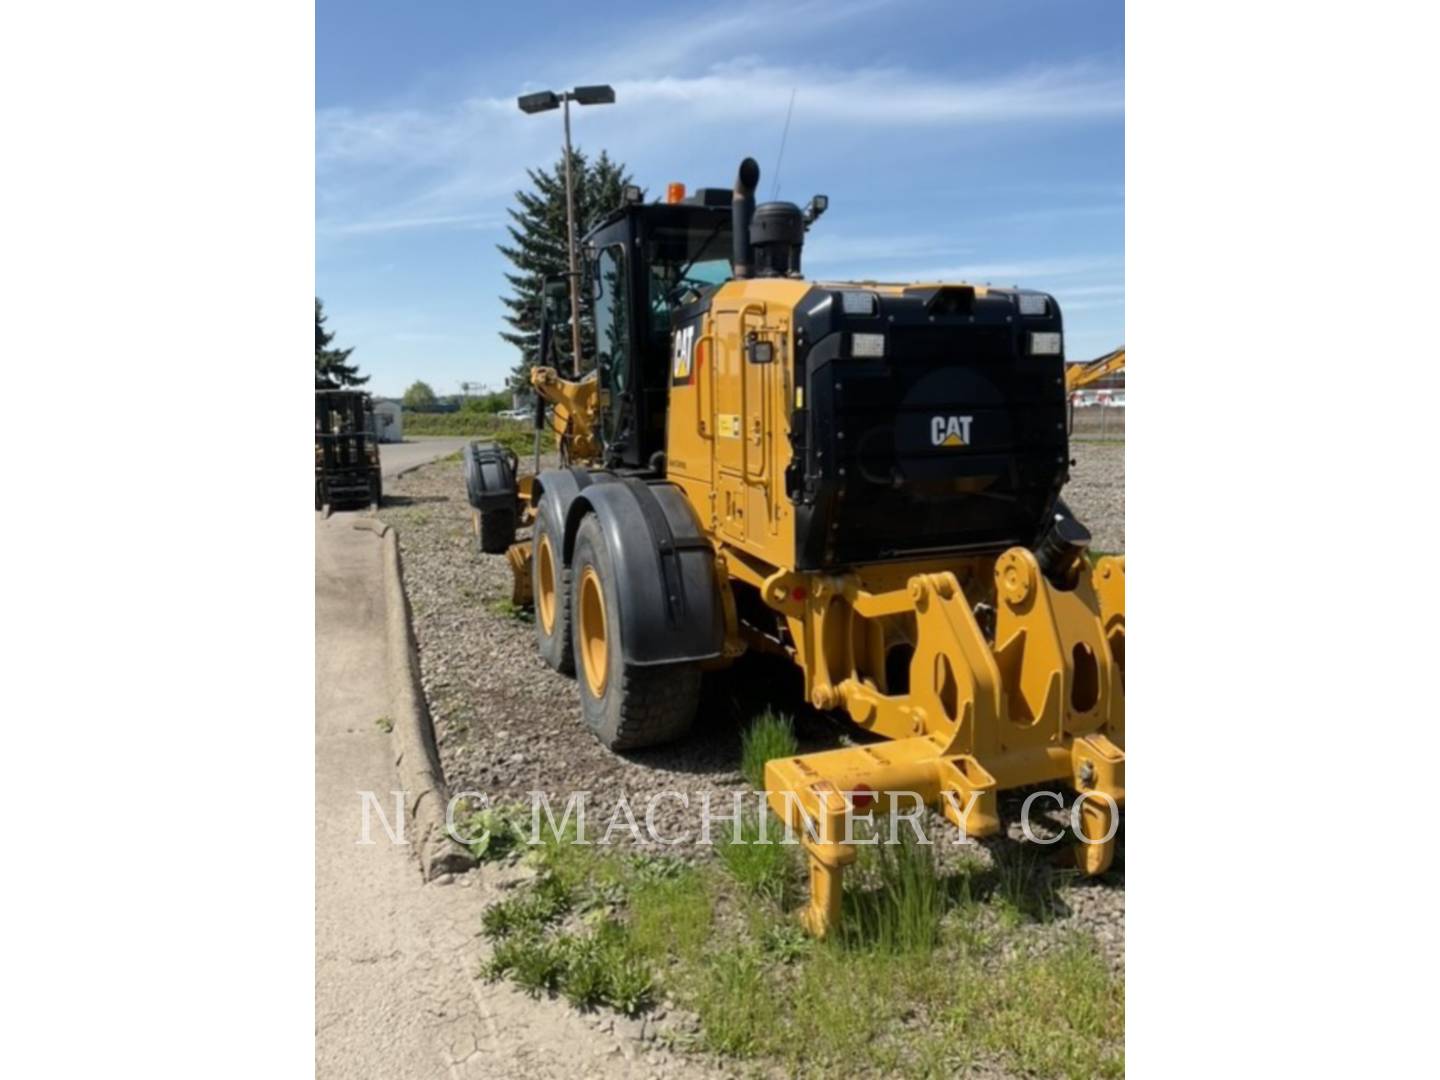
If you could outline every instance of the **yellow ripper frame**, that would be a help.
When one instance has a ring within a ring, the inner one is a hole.
[[[995,605],[994,647],[989,644],[960,580],[975,585],[988,560],[972,560],[958,570],[913,573],[902,585],[873,591],[859,573],[837,577],[782,570],[765,581],[765,601],[786,615],[811,701],[819,708],[845,708],[856,723],[890,741],[774,760],[765,769],[770,808],[800,836],[810,861],[810,903],[802,917],[809,932],[823,937],[839,923],[843,868],[856,859],[855,845],[844,840],[844,818],[858,800],[889,811],[901,793],[915,793],[973,838],[995,834],[1000,827],[996,796],[1003,790],[1059,780],[1081,796],[1077,866],[1087,874],[1103,873],[1114,858],[1115,811],[1124,801],[1123,728],[1124,557],[1106,557],[1068,591],[1057,588],[1042,573],[1032,552],[1014,547],[993,561]],[[898,639],[912,649],[906,687],[889,692],[883,655]]]

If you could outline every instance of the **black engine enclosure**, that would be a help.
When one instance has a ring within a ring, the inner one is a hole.
[[[1069,473],[1064,355],[1031,355],[1031,334],[1061,331],[1061,314],[1053,298],[1046,297],[1045,315],[1021,316],[1017,290],[978,291],[967,286],[916,286],[899,295],[878,293],[873,315],[844,313],[841,291],[868,292],[864,285],[827,285],[815,287],[797,307],[796,356],[805,389],[804,406],[792,418],[793,457],[786,487],[796,508],[796,568],[814,570],[956,552],[993,552],[1017,545],[1035,548],[1051,525],[1057,500]],[[857,332],[885,335],[884,358],[855,357],[852,339]]]

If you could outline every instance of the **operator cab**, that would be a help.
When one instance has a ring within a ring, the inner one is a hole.
[[[585,242],[596,336],[595,361],[600,387],[600,433],[608,467],[661,470],[656,456],[664,453],[672,312],[703,297],[731,277],[731,191],[704,188],[683,201],[646,204],[627,202],[590,231]]]

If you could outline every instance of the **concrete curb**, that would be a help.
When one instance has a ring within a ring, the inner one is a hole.
[[[470,852],[446,834],[446,814],[449,796],[437,750],[433,728],[420,683],[418,653],[411,626],[408,599],[405,593],[397,533],[388,526],[377,521],[378,529],[356,523],[356,527],[377,531],[382,538],[386,604],[388,675],[391,693],[392,741],[401,787],[407,794],[407,814],[413,847],[420,861],[422,877],[428,882],[443,874],[464,872],[476,864]]]
[[[392,474],[392,479],[398,479],[420,469],[444,460],[450,454],[441,454],[436,457],[419,463],[407,466]],[[455,453],[454,450],[449,453]]]

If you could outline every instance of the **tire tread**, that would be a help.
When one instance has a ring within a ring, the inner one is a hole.
[[[534,621],[538,649],[542,658],[549,667],[563,675],[573,677],[576,671],[571,620],[572,569],[560,558],[561,536],[552,532],[551,538],[557,561],[557,607],[555,632],[547,641],[537,602]],[[538,555],[540,530],[548,528],[548,520],[542,503],[542,513],[537,515],[532,542],[532,576],[534,590],[539,590],[539,578],[535,561]]]
[[[697,664],[638,667],[625,664],[622,677],[619,726],[615,739],[608,745],[611,750],[639,749],[676,741],[689,732],[698,706],[701,674]]]

